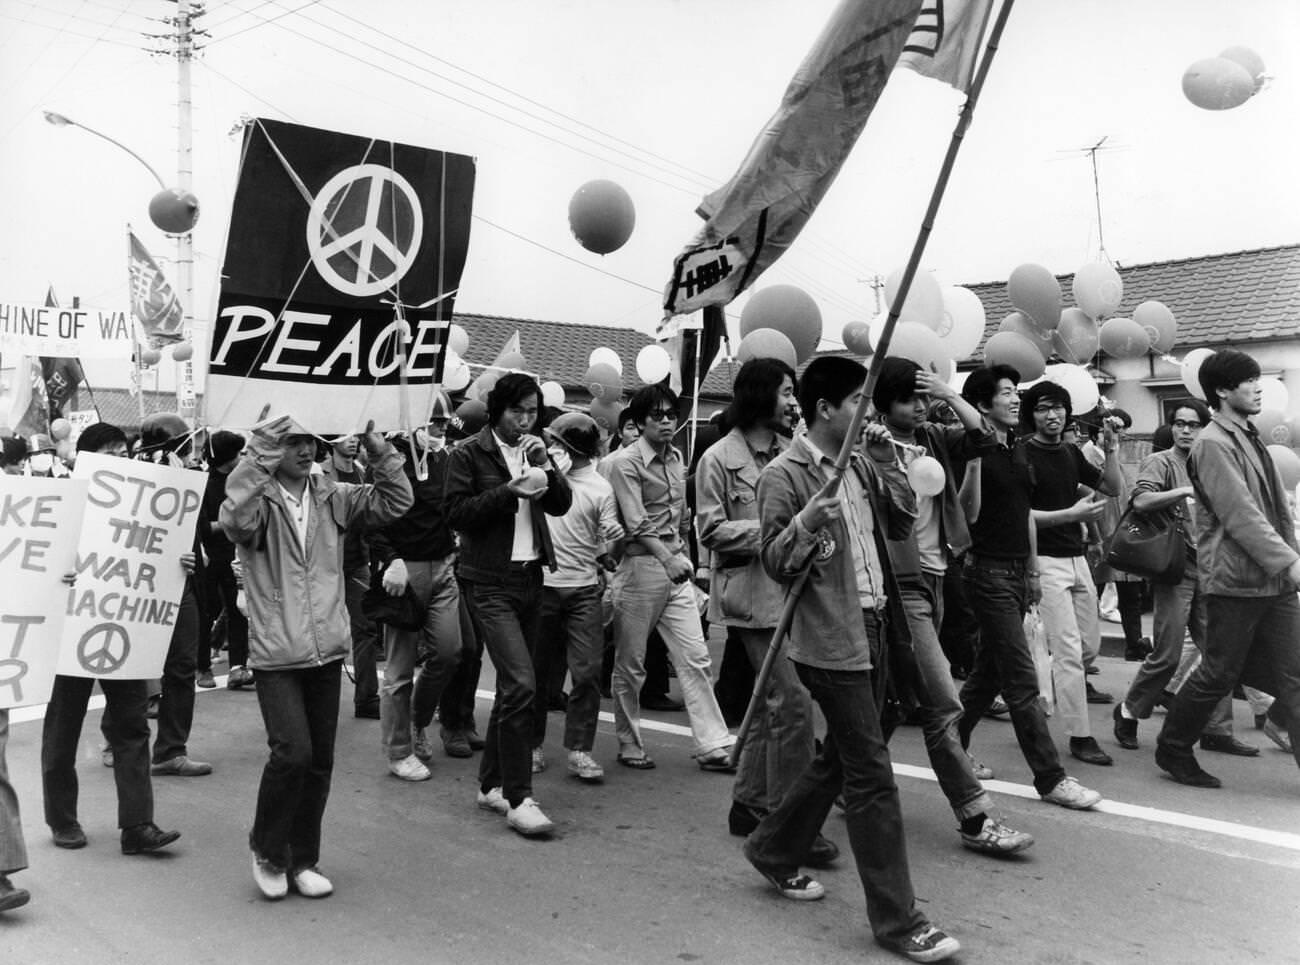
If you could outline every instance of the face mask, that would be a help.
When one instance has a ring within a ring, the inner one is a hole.
[[[559,446],[548,448],[549,453],[557,471],[561,475],[567,475],[570,471],[572,467],[572,460],[568,452]]]

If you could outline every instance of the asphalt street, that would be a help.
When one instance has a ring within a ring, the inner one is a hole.
[[[215,764],[212,777],[154,779],[157,822],[184,832],[180,842],[154,857],[119,854],[112,774],[99,763],[98,709],[89,714],[81,746],[81,819],[91,843],[80,852],[56,849],[41,819],[38,711],[15,712],[8,760],[22,803],[31,867],[14,878],[33,893],[31,905],[0,917],[0,962],[27,965],[277,962],[557,963],[852,963],[900,960],[873,944],[842,818],[833,811],[825,831],[846,853],[835,869],[816,873],[829,892],[820,903],[782,900],[746,863],[725,825],[732,778],[699,771],[691,759],[685,714],[648,714],[648,743],[659,768],[645,773],[619,768],[607,700],[594,755],[609,768],[603,785],[582,785],[564,772],[560,716],[552,714],[546,745],[551,766],[536,778],[535,794],[559,828],[551,840],[526,840],[474,805],[477,760],[433,759],[433,780],[412,785],[387,775],[376,721],[353,719],[346,681],[332,796],[326,816],[322,866],[337,888],[330,899],[265,902],[251,881],[247,835],[266,743],[253,692],[200,692],[191,755]],[[1094,734],[1117,762],[1109,769],[1068,761],[1067,770],[1107,796],[1097,812],[1070,812],[1038,801],[1008,723],[986,719],[974,734],[974,749],[998,774],[988,785],[1007,823],[1033,832],[1038,843],[1022,856],[1000,860],[967,852],[929,768],[918,728],[902,728],[893,742],[915,888],[925,913],[962,942],[965,963],[1300,963],[1300,776],[1294,762],[1254,730],[1245,703],[1238,702],[1238,734],[1263,749],[1254,760],[1201,752],[1203,766],[1224,780],[1219,791],[1174,785],[1156,769],[1150,755],[1160,717],[1142,725],[1140,751],[1119,750],[1110,733],[1109,707],[1093,706]],[[1103,656],[1099,687],[1120,692],[1137,665]],[[489,706],[485,689],[480,698],[480,728]]]

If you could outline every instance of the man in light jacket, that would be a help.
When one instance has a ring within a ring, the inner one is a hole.
[[[331,782],[340,693],[341,666],[351,644],[342,565],[342,543],[349,524],[360,517],[371,527],[385,524],[411,509],[413,497],[400,454],[369,425],[362,439],[375,477],[373,486],[338,483],[311,473],[317,441],[286,414],[256,427],[238,466],[231,473],[218,520],[237,550],[243,569],[245,594],[251,630],[249,664],[256,673],[256,691],[272,752],[262,774],[250,843],[255,881],[267,899],[284,898],[291,880],[297,892],[318,899],[332,893],[332,884],[317,868],[322,818]]]
[[[1203,661],[1177,694],[1158,738],[1155,760],[1176,782],[1199,787],[1220,787],[1221,781],[1200,768],[1192,749],[1219,701],[1240,682],[1274,695],[1291,722],[1300,717],[1300,559],[1285,488],[1265,444],[1248,418],[1260,412],[1262,395],[1259,363],[1240,351],[1224,349],[1205,359],[1198,380],[1214,411],[1211,422],[1200,433],[1189,454],[1188,470],[1198,503],[1196,517],[1199,588],[1205,599],[1206,627]],[[1300,742],[1292,750],[1300,764]]]

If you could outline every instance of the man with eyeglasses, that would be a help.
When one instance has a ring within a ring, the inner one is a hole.
[[[713,692],[709,655],[704,640],[693,582],[694,568],[685,548],[690,521],[686,505],[685,464],[672,439],[677,427],[679,401],[675,393],[660,384],[638,389],[629,402],[632,421],[640,427],[640,437],[601,462],[600,469],[611,483],[628,542],[624,558],[613,581],[615,658],[612,682],[619,764],[636,769],[653,769],[654,761],[646,752],[639,725],[639,697],[645,674],[645,649],[650,630],[658,628],[672,656],[695,742],[695,757],[702,770],[733,771],[730,750],[732,740]]]
[[[1106,461],[1100,470],[1087,461],[1079,449],[1062,441],[1063,431],[1072,414],[1069,392],[1057,384],[1045,380],[1029,388],[1021,398],[1020,426],[1028,436],[1023,447],[1034,481],[1031,509],[1036,528],[1042,597],[1039,607],[1052,655],[1052,673],[1057,706],[1074,758],[1096,766],[1114,763],[1092,736],[1087,703],[1111,701],[1111,697],[1088,693],[1084,665],[1101,649],[1096,590],[1084,550],[1084,524],[1100,519],[1106,505],[1095,494],[1115,495],[1122,485],[1117,458],[1118,444],[1113,417],[1103,419],[1102,443]]]
[[[1286,489],[1264,442],[1249,419],[1261,410],[1260,366],[1250,355],[1226,348],[1205,359],[1198,374],[1199,385],[1215,410],[1209,423],[1201,430],[1188,455],[1188,473],[1197,502],[1196,526],[1199,591],[1205,596],[1205,643],[1202,661],[1175,697],[1157,741],[1155,763],[1178,783],[1207,788],[1221,787],[1220,780],[1201,769],[1192,748],[1217,707],[1239,682],[1277,695],[1268,717],[1277,724],[1300,718],[1300,599],[1300,558]]]

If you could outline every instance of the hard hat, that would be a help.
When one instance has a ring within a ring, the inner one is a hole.
[[[560,443],[576,455],[595,459],[599,453],[600,441],[600,432],[596,422],[591,416],[580,412],[565,412],[552,421],[550,425],[545,431],[550,438]]]

